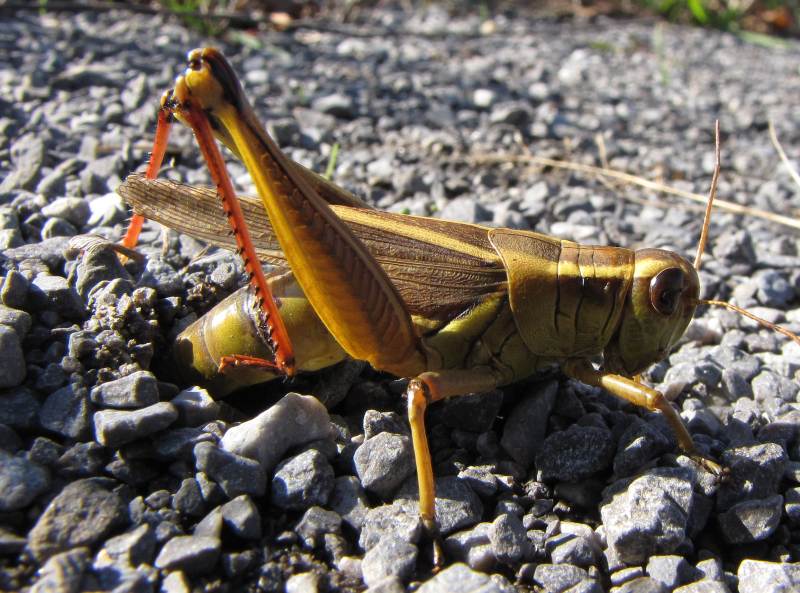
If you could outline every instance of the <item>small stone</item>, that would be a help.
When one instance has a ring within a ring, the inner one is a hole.
[[[199,516],[203,514],[205,506],[200,487],[195,478],[191,477],[183,480],[180,486],[172,498],[172,508],[183,514],[191,516]]]
[[[63,219],[69,222],[79,228],[86,224],[90,216],[90,208],[88,202],[81,198],[62,197],[54,200],[40,210],[45,217],[55,217]]]
[[[161,593],[191,593],[191,587],[183,572],[178,570],[178,571],[169,572],[162,581],[161,588]]]
[[[313,549],[318,547],[323,543],[325,534],[339,534],[341,531],[341,525],[342,519],[336,512],[326,510],[318,506],[312,506],[306,511],[301,519],[296,526],[295,530],[308,548]]]
[[[340,516],[342,520],[359,533],[370,508],[364,491],[356,477],[352,476],[341,476],[335,479],[334,486],[328,501],[328,506]]]
[[[652,556],[648,561],[646,569],[647,574],[653,579],[658,581],[670,590],[683,584],[693,581],[699,577],[698,571],[687,562],[683,557],[674,555],[666,555],[662,556]]]
[[[42,427],[71,439],[82,440],[86,439],[90,434],[92,409],[87,391],[84,387],[74,384],[70,384],[55,391],[47,397],[39,412],[39,421]]]
[[[503,393],[500,389],[485,393],[481,393],[449,398],[444,401],[440,410],[442,421],[445,425],[455,429],[477,433],[482,433],[491,429],[503,402]]]
[[[723,536],[728,543],[735,544],[743,544],[763,540],[770,536],[776,529],[780,521],[783,504],[783,498],[780,494],[764,499],[743,501],[734,505],[717,517]]]
[[[388,534],[366,552],[362,561],[362,571],[365,583],[369,586],[377,583],[387,577],[394,576],[402,580],[408,580],[414,573],[418,551],[416,546],[401,539],[393,537],[392,534]]]
[[[89,562],[89,550],[83,546],[78,548],[53,555],[47,561],[38,572],[38,577],[35,583],[30,589],[30,593],[48,593],[52,592],[65,593],[78,593],[81,589],[81,584],[85,570]]]
[[[50,485],[50,475],[46,469],[30,461],[24,457],[11,455],[0,448],[0,512],[9,512],[23,509],[32,503],[37,497],[48,489]]]
[[[259,540],[262,534],[261,521],[261,517],[258,510],[252,500],[248,495],[241,495],[220,506],[224,525],[231,533],[242,539],[251,540]]]
[[[154,558],[156,541],[154,530],[151,525],[145,523],[127,532],[108,539],[103,547],[103,551],[113,563],[136,567],[142,564],[151,564]]]
[[[488,469],[472,467],[468,467],[458,473],[458,478],[465,482],[474,491],[480,496],[485,499],[493,495],[498,489],[498,480]]]
[[[608,500],[601,508],[601,516],[605,527],[608,544],[613,547],[622,561],[631,564],[638,564],[655,554],[672,553],[686,538],[688,520],[693,504],[693,485],[680,470],[660,471],[652,470],[628,483],[623,482],[612,485]]]
[[[312,103],[312,108],[317,111],[343,119],[352,119],[355,115],[354,105],[352,98],[347,95],[340,93],[317,97]]]
[[[179,417],[179,421],[183,424],[189,426],[198,426],[215,420],[219,417],[220,406],[213,399],[206,390],[197,386],[195,386],[184,390],[177,394],[171,401],[178,411]]]
[[[614,453],[614,444],[610,431],[599,427],[572,425],[566,430],[552,434],[546,439],[536,455],[536,466],[545,480],[556,479],[571,482],[582,480],[606,468],[611,464]]]
[[[390,504],[384,505],[373,508],[368,511],[362,527],[359,539],[359,546],[366,551],[375,545],[385,533],[391,532],[408,543],[416,543],[422,532],[422,523],[419,515],[418,502],[410,500],[400,499]],[[437,513],[437,518],[441,516]]]
[[[777,563],[747,559],[740,563],[737,572],[739,593],[763,593],[767,592],[786,593],[800,589],[800,563]]]
[[[472,529],[457,532],[449,536],[444,542],[444,547],[447,557],[466,562],[472,569],[484,572],[489,572],[497,562],[489,536],[489,532],[492,528],[492,523],[484,523],[476,524]]]
[[[228,430],[221,441],[222,448],[232,453],[257,460],[267,473],[271,471],[289,449],[320,439],[329,437],[331,433],[330,418],[324,406],[315,397],[289,393],[270,408],[252,419]]]
[[[617,593],[669,593],[670,589],[666,588],[662,583],[650,577],[644,576],[627,581],[615,591]]]
[[[420,586],[416,593],[451,593],[456,591],[460,593],[507,593],[508,589],[500,585],[486,574],[473,570],[463,563],[455,563],[443,570]]]
[[[561,534],[551,536],[546,542],[546,548],[549,552],[552,563],[557,564],[568,564],[587,568],[596,564],[597,558],[597,552],[591,541],[586,537],[581,534],[571,533],[567,533],[562,530]]]
[[[138,371],[131,374],[109,382],[98,385],[91,390],[91,401],[100,406],[119,409],[136,409],[150,406],[159,402],[158,384],[154,375],[148,371]]]
[[[16,333],[20,340],[24,340],[31,328],[32,324],[32,318],[30,314],[25,311],[3,305],[0,305],[0,325],[4,325],[13,329]]]
[[[530,467],[534,460],[536,453],[541,447],[546,435],[547,424],[554,405],[559,384],[553,380],[543,385],[516,404],[505,423],[500,443],[504,450],[518,463],[524,468]]]
[[[325,457],[318,450],[308,450],[279,464],[272,479],[271,492],[272,503],[283,509],[302,510],[314,505],[326,505],[334,484],[334,473],[332,468]]]
[[[730,593],[730,590],[724,582],[703,580],[688,584],[674,589],[672,593]]]
[[[56,468],[59,474],[63,476],[72,478],[81,477],[88,477],[99,475],[105,465],[107,450],[96,442],[92,441],[84,443],[77,443],[65,451],[56,461]]]
[[[457,530],[479,523],[483,514],[483,506],[479,498],[465,483],[454,476],[445,476],[435,479],[436,498],[435,503],[435,513],[440,533],[445,536]],[[407,481],[397,494],[397,499],[404,499],[415,503],[418,499],[418,484],[416,478]]]
[[[25,430],[33,427],[39,413],[40,405],[35,393],[31,390],[25,387],[21,387],[16,389],[10,390],[0,393],[0,423],[10,426],[12,428]]]
[[[101,410],[94,414],[95,435],[98,442],[108,447],[116,447],[153,434],[164,429],[175,421],[178,415],[177,410],[170,402],[161,402],[134,411],[112,410]]]
[[[383,498],[389,498],[405,479],[409,477],[414,471],[414,456],[410,438],[406,436],[383,432],[366,440],[356,451],[354,458],[355,469],[365,489],[373,491]]]
[[[296,574],[292,575],[287,579],[285,587],[285,593],[319,593],[319,575],[313,572],[306,572],[304,573]]]
[[[633,474],[647,463],[662,454],[670,448],[670,442],[659,430],[649,423],[637,419],[632,422],[619,439],[617,450],[614,460],[614,472],[616,476],[623,477]]]
[[[385,578],[369,587],[364,593],[405,593],[405,588],[400,580],[396,577],[391,576]]]
[[[162,548],[155,561],[155,567],[166,570],[181,570],[188,574],[193,575],[205,574],[213,570],[220,555],[221,543],[218,538],[203,536],[177,536],[170,539]]]
[[[518,517],[512,514],[502,514],[493,521],[489,530],[489,539],[494,554],[498,561],[508,564],[515,564],[524,558],[530,552],[526,531]]]
[[[256,497],[262,496],[266,490],[266,474],[259,462],[226,451],[209,442],[201,442],[196,445],[194,449],[197,470],[205,473],[220,485],[225,494],[229,498],[234,498],[242,494],[249,494]]]
[[[106,538],[111,532],[127,523],[128,519],[126,506],[117,494],[106,489],[99,480],[85,479],[70,483],[53,499],[39,518],[28,536],[28,546],[36,559],[41,561],[64,550],[81,546],[90,546]]]
[[[21,273],[15,270],[11,270],[7,274],[0,290],[0,300],[6,306],[15,309],[22,309],[27,303],[27,296],[29,288],[29,283],[27,278]]]
[[[545,591],[557,593],[579,590],[583,592],[601,593],[602,589],[599,584],[592,580],[584,569],[569,565],[541,564],[536,567],[534,574],[534,581],[542,587]],[[579,587],[581,583],[587,583],[589,588]]]
[[[67,319],[82,320],[87,316],[84,304],[77,292],[64,277],[39,274],[31,283],[29,293],[32,307],[38,310],[54,310]]]
[[[744,447],[735,448],[724,452],[721,461],[723,466],[729,468],[730,478],[723,482],[717,495],[717,507],[724,511],[737,502],[750,499],[762,499],[776,494],[785,469],[787,458],[785,451],[781,446],[773,443],[765,443]]]
[[[15,329],[5,324],[0,324],[0,388],[16,387],[22,383],[26,376],[26,367],[24,354],[22,348],[20,337]]]

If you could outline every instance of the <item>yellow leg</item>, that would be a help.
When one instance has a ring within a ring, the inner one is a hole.
[[[572,360],[563,365],[563,369],[566,374],[584,383],[603,388],[610,393],[635,405],[654,411],[658,411],[663,414],[675,434],[681,448],[694,460],[708,471],[719,476],[724,474],[723,468],[713,461],[705,457],[698,452],[692,438],[680,416],[670,403],[660,392],[626,377],[605,372],[594,369],[588,361],[578,360]]]
[[[447,371],[423,373],[410,381],[407,390],[407,401],[409,422],[411,429],[419,490],[419,511],[425,530],[434,541],[434,566],[440,566],[444,560],[435,519],[435,486],[432,463],[425,427],[424,416],[428,404],[448,397],[492,390],[497,386],[498,380],[490,371],[472,370],[470,371]]]

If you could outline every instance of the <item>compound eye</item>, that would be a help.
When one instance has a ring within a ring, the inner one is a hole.
[[[672,315],[676,310],[681,296],[687,285],[686,280],[686,276],[682,269],[675,267],[664,269],[651,279],[649,292],[651,305],[657,312],[666,316]]]

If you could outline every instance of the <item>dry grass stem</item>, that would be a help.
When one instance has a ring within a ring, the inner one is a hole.
[[[533,155],[499,154],[478,154],[462,159],[474,165],[487,165],[511,163],[529,164],[570,170],[589,175],[609,178],[662,193],[673,195],[706,205],[707,196],[672,187],[621,171]],[[736,214],[755,217],[800,230],[800,221],[790,217],[720,199],[716,199],[715,203],[718,208]]]
[[[772,119],[768,119],[768,127],[771,140],[779,156],[789,172],[790,175],[794,182],[800,187],[800,175],[789,160],[778,139]]]

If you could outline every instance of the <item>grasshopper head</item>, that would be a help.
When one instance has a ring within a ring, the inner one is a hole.
[[[631,289],[626,300],[617,332],[604,351],[604,367],[609,371],[631,376],[640,372],[655,362],[664,358],[683,334],[692,318],[696,307],[699,293],[699,280],[695,268],[681,256],[668,251],[656,249],[636,250],[634,274]]]

